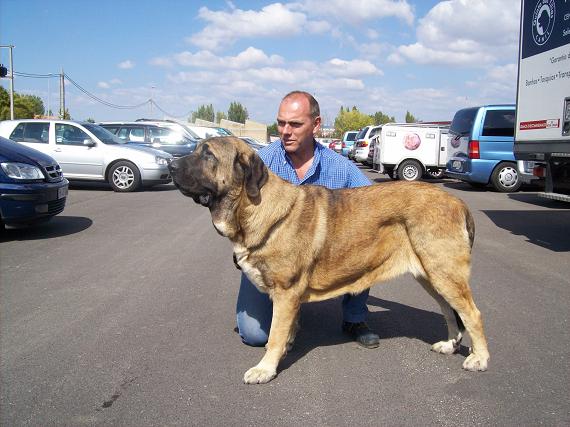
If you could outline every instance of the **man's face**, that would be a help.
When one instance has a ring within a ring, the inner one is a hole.
[[[304,150],[312,147],[314,134],[320,126],[321,121],[320,117],[312,118],[310,114],[310,108],[309,101],[303,96],[293,96],[283,100],[280,105],[277,118],[278,131],[284,148],[287,153],[294,154],[300,150]]]

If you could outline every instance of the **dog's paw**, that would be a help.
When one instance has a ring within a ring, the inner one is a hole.
[[[486,371],[488,366],[489,356],[481,356],[474,353],[469,355],[466,359],[463,364],[463,369],[470,371]]]
[[[438,353],[449,355],[455,353],[459,348],[460,344],[454,339],[451,340],[438,342],[432,345],[431,350]]]
[[[271,370],[257,366],[255,366],[246,372],[243,379],[244,383],[251,384],[261,384],[266,383],[273,379],[276,375],[276,370]]]

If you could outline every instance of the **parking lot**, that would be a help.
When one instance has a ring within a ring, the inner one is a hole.
[[[446,335],[445,323],[436,304],[409,275],[371,289],[369,324],[382,337],[379,349],[363,350],[341,332],[340,300],[303,305],[300,330],[294,347],[282,363],[276,379],[265,385],[243,385],[243,373],[258,362],[264,350],[243,345],[235,331],[235,306],[240,274],[233,265],[231,244],[214,231],[208,211],[182,195],[170,184],[135,193],[116,193],[104,185],[71,185],[65,211],[50,222],[32,229],[7,231],[0,242],[0,425],[201,425],[566,425],[570,424],[568,388],[570,381],[570,321],[570,205],[538,198],[532,189],[510,195],[475,189],[457,181],[447,179],[431,181],[467,201],[477,223],[471,284],[476,302],[483,315],[491,354],[489,371],[475,374],[460,369],[470,344],[467,339],[458,355],[444,356],[429,351],[430,345]],[[387,181],[387,176],[366,172],[376,182]]]

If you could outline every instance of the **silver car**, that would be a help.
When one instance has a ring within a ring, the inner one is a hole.
[[[21,120],[8,120],[0,122],[0,135],[38,150],[53,157],[60,164],[64,176],[69,180],[104,181],[109,183],[115,192],[134,192],[144,186],[169,183],[171,179],[167,165],[172,156],[165,152],[142,146],[124,144],[123,141],[105,129],[92,123],[61,120],[33,119],[23,119]]]

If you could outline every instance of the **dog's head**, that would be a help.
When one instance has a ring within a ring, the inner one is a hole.
[[[170,161],[169,168],[175,185],[184,195],[193,198],[195,202],[210,208],[229,195],[237,197],[245,193],[252,203],[258,203],[260,195],[260,190],[268,178],[268,170],[255,151],[239,138],[233,137],[216,137],[207,139],[200,143],[192,154]]]

